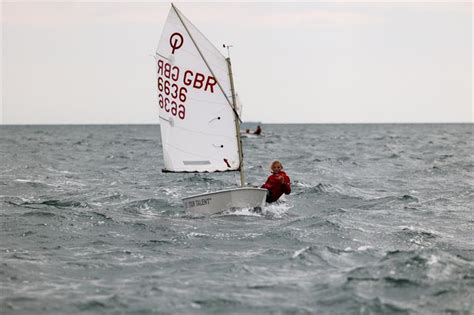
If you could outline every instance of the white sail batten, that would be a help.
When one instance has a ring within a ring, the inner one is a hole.
[[[239,154],[238,138],[235,126],[235,116],[232,104],[232,94],[227,62],[224,57],[186,17],[172,7],[168,15],[156,52],[158,103],[165,171],[174,172],[201,172],[234,171],[239,170],[241,164]]]

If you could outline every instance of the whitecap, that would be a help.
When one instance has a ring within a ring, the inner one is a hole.
[[[299,256],[303,253],[310,249],[310,246],[306,247],[305,247],[299,250],[295,251],[293,255],[292,254],[292,258],[295,258]]]

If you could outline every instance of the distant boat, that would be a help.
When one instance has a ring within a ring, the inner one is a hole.
[[[258,209],[264,206],[267,191],[261,188],[245,187],[243,152],[240,136],[240,111],[234,87],[230,57],[225,58],[211,42],[172,4],[156,52],[158,102],[164,165],[163,172],[209,172],[240,171],[240,187],[213,192],[208,192],[183,198],[184,207],[190,212],[204,214],[213,214],[229,209],[239,209],[243,208]]]
[[[253,131],[249,131],[249,132],[241,130],[240,135],[241,133],[241,138],[259,138],[264,136],[266,134],[262,132],[263,133],[257,134],[253,133]]]
[[[248,126],[249,124],[249,123],[244,124],[249,128],[245,128],[245,130],[242,130],[240,131],[241,137],[256,138],[257,138],[264,135],[263,131],[262,130],[261,125],[260,123],[256,124],[256,128],[254,127],[253,126],[251,130]],[[255,128],[255,130],[252,129]]]

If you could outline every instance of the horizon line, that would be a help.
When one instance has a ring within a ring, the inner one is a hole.
[[[242,124],[251,123],[263,125],[397,125],[406,125],[441,124],[474,124],[474,121],[458,122],[273,122],[269,123],[249,121],[247,122],[244,121]],[[155,125],[159,126],[159,123],[33,123],[17,124],[1,123],[0,126],[105,126],[151,126]]]

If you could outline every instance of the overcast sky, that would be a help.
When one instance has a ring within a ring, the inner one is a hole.
[[[473,10],[471,2],[385,2],[260,2],[206,3],[177,1],[176,6],[219,48],[225,43],[233,45],[231,55],[237,90],[244,107],[242,120],[278,123],[473,122],[472,24]],[[2,124],[89,124],[118,123],[122,124],[158,123],[157,98],[154,55],[170,6],[169,2],[3,2],[1,6],[2,26],[2,105],[0,115]]]

